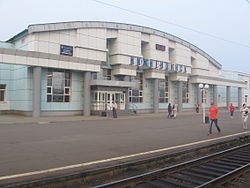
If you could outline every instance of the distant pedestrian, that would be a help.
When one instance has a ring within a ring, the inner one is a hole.
[[[199,113],[200,104],[196,103],[198,104],[195,104],[196,113]]]
[[[113,118],[117,118],[117,104],[114,102],[112,102],[112,107],[111,105],[113,113]]]
[[[234,113],[235,108],[231,102],[230,108],[229,106],[230,114],[230,118],[233,119]]]
[[[178,104],[174,103],[176,104],[173,104],[172,110],[173,118],[175,119],[177,115],[177,112]]]
[[[171,103],[169,103],[168,108],[168,118],[171,118],[172,112],[172,108]]]
[[[218,125],[218,109],[215,105],[214,103],[211,103],[212,106],[211,107],[209,110],[210,114],[210,121],[211,121],[209,129],[208,135],[212,134],[212,124],[214,123],[218,131],[217,135],[218,133],[218,136],[221,132],[221,130],[219,126]]]
[[[246,105],[247,104],[243,104],[243,105],[240,110],[242,117],[243,126],[243,130],[247,130],[247,122],[249,110]]]

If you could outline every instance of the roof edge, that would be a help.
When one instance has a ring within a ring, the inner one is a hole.
[[[61,30],[71,29],[84,28],[106,28],[138,31],[151,34],[157,35],[161,37],[163,37],[183,45],[197,52],[209,60],[212,64],[216,66],[217,68],[222,69],[222,65],[207,53],[193,44],[187,41],[169,33],[158,30],[150,27],[133,24],[120,23],[116,22],[100,21],[71,21],[67,22],[57,22],[53,23],[37,24],[33,24],[29,25],[27,29],[16,35],[7,41],[8,42],[12,42],[26,35],[27,34],[38,32],[52,31]]]
[[[27,35],[28,35],[28,29],[26,29],[22,31],[11,38],[4,42],[12,43],[17,40]]]

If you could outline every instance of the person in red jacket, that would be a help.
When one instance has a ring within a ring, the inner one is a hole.
[[[212,134],[212,124],[214,123],[218,131],[218,134],[222,133],[221,132],[221,130],[219,126],[218,125],[218,109],[215,105],[214,103],[211,103],[212,106],[211,107],[209,110],[210,114],[210,121],[211,121],[209,129],[208,135]]]
[[[195,104],[196,113],[199,113],[200,104],[196,103],[198,104]]]
[[[234,113],[235,108],[231,102],[230,108],[229,106],[230,114],[230,118],[233,119]]]

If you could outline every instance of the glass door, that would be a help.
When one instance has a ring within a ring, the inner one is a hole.
[[[93,91],[91,94],[92,111],[93,110],[98,110],[96,111],[103,110],[112,110],[111,107],[113,102],[116,102],[118,111],[119,110],[125,110],[125,93],[124,93],[121,91]]]
[[[118,109],[121,110],[125,110],[125,99],[124,101],[125,97],[125,94],[122,92],[117,92],[119,93],[115,93],[115,101],[117,104]]]

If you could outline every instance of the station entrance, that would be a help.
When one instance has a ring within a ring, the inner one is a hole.
[[[96,111],[100,111],[111,110],[111,106],[114,101],[117,105],[117,110],[125,110],[125,92],[123,91],[111,91],[99,90],[95,90],[91,92],[91,110]]]

